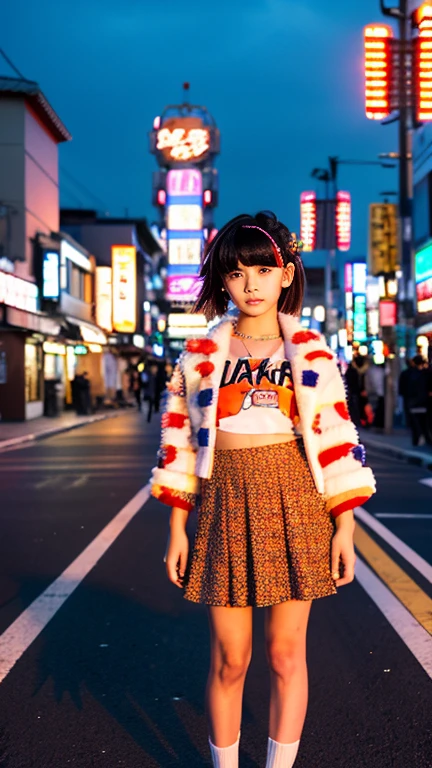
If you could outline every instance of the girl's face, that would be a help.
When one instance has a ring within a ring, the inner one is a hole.
[[[231,299],[239,310],[245,314],[253,316],[259,316],[267,312],[278,303],[282,288],[288,287],[292,282],[294,276],[295,266],[290,262],[284,269],[258,265],[247,267],[239,262],[236,270],[224,276],[224,286]]]

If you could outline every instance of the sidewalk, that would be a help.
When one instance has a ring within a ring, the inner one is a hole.
[[[432,470],[432,447],[427,445],[417,446],[413,446],[411,440],[411,435],[408,430],[396,427],[390,435],[385,434],[379,431],[360,429],[359,432],[361,442],[367,447],[381,449],[391,455],[404,459],[409,462]]]
[[[50,418],[46,417],[42,417],[24,422],[0,422],[0,451],[7,448],[22,444],[28,443],[99,421],[118,416],[128,411],[122,409],[120,410],[111,410],[87,416],[78,416],[74,411],[67,411],[57,417]]]

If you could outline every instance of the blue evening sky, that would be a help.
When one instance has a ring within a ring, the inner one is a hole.
[[[151,176],[157,161],[148,151],[148,130],[165,105],[182,101],[182,81],[191,81],[190,102],[207,105],[221,132],[221,154],[217,162],[220,176],[220,202],[215,214],[217,227],[236,214],[270,207],[290,228],[299,231],[299,193],[316,185],[309,175],[314,166],[324,167],[330,154],[345,159],[376,160],[378,153],[397,149],[396,123],[385,127],[364,118],[362,27],[373,21],[382,22],[378,0],[351,2],[344,0],[223,0],[211,3],[194,0],[12,0],[2,6],[0,44],[26,78],[37,80],[46,96],[74,137],[72,142],[60,146],[62,206],[105,208],[112,215],[143,215],[152,221]],[[381,190],[397,190],[397,171],[371,166],[341,166],[339,187],[351,191],[353,202],[353,258],[366,254],[368,203],[378,200]],[[0,73],[11,74],[1,63]]]

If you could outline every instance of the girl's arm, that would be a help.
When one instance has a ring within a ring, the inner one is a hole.
[[[164,560],[166,564],[166,569],[169,580],[181,589],[183,587],[185,570],[187,565],[189,549],[189,543],[186,531],[186,525],[189,512],[180,507],[173,507],[171,512],[170,523],[170,530]]]

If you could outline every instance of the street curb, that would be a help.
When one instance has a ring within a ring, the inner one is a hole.
[[[423,466],[432,471],[432,455],[429,455],[417,452],[413,450],[408,450],[379,441],[362,436],[362,441],[367,448],[368,444],[372,448],[384,449],[389,454],[406,461],[407,462],[419,466]]]
[[[37,433],[32,433],[15,438],[7,439],[9,440],[0,441],[0,452],[6,449],[17,446],[32,443],[61,433],[70,431],[101,421],[120,416],[122,414],[118,412],[113,412],[113,413],[97,415],[89,418],[88,420],[77,423],[68,424],[67,426],[57,427]]]

